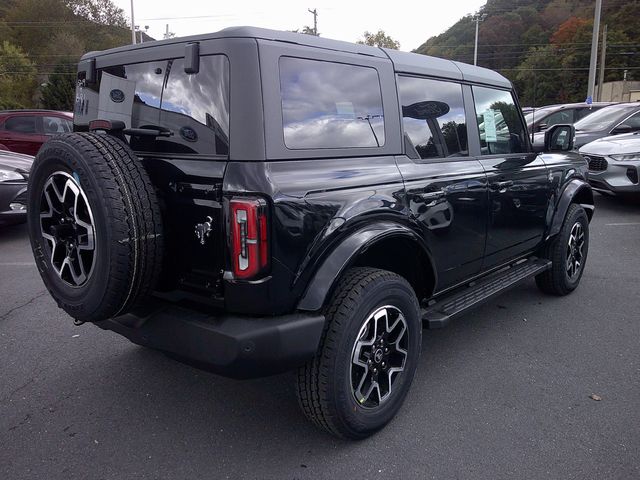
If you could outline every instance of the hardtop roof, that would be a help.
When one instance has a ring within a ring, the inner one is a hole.
[[[436,57],[370,46],[298,33],[245,26],[227,28],[216,32],[184,37],[178,37],[169,39],[124,46],[102,51],[94,51],[83,55],[82,60],[120,52],[129,52],[133,50],[141,50],[158,46],[202,41],[221,38],[251,38],[284,42],[337,51],[383,58],[390,58],[397,72],[420,74],[498,86],[504,88],[511,88],[511,82],[503,76],[496,72],[488,69]]]

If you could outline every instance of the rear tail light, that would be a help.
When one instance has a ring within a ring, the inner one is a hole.
[[[240,279],[247,279],[255,277],[269,266],[269,249],[268,236],[267,205],[264,199],[243,197],[236,197],[230,200],[230,222],[232,265],[234,277]]]

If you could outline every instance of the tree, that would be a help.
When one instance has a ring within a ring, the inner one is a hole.
[[[44,108],[55,110],[73,111],[74,106],[76,67],[74,62],[67,62],[55,67],[54,72],[49,76],[48,81],[42,89],[42,103]]]
[[[92,22],[103,25],[116,26],[126,28],[128,23],[123,10],[115,5],[111,0],[65,0],[66,6],[76,15],[84,18]]]
[[[366,30],[363,35],[363,39],[358,40],[357,43],[367,45],[386,48],[395,49],[400,49],[400,43],[389,36],[382,30],[378,30],[378,33],[372,33]]]
[[[37,83],[35,67],[19,47],[4,41],[0,46],[0,109],[17,108],[24,108],[32,105],[32,98],[36,88]]]

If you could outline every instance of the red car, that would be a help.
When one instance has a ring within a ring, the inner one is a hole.
[[[0,150],[6,150],[35,156],[44,142],[54,135],[73,131],[73,113],[47,110],[6,110],[0,112]]]

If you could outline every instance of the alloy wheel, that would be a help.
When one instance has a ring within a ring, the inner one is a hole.
[[[366,408],[374,408],[379,406],[389,399],[400,376],[405,369],[408,353],[408,331],[407,322],[401,311],[393,306],[382,306],[369,315],[360,330],[352,351],[352,359],[350,371],[352,393],[357,403]]]
[[[92,272],[96,258],[96,239],[93,215],[86,196],[79,183],[79,179],[65,172],[57,171],[50,175],[44,186],[40,206],[40,224],[42,237],[48,242],[51,266],[63,282],[72,287],[79,287],[86,283]]]

